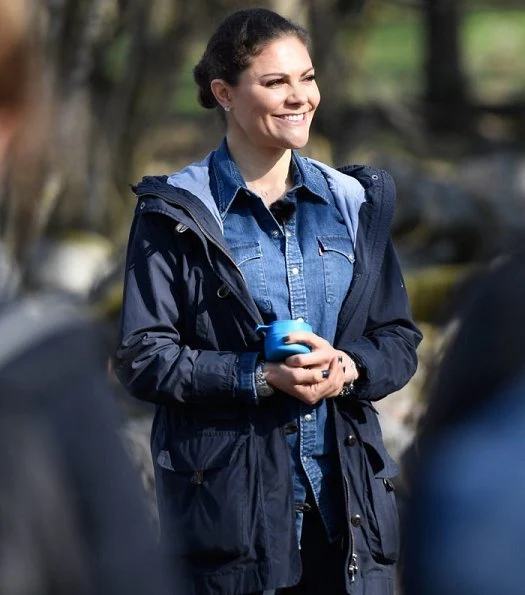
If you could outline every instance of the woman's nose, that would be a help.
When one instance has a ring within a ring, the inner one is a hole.
[[[287,100],[291,103],[305,104],[308,100],[308,95],[306,90],[300,83],[295,85],[291,85]]]

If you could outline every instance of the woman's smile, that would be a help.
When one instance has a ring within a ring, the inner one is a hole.
[[[287,122],[298,123],[300,124],[305,123],[306,119],[306,113],[303,113],[299,114],[287,114],[275,116],[278,118]]]

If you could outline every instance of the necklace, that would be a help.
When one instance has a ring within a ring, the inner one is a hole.
[[[268,189],[259,188],[253,184],[247,184],[247,186],[252,192],[256,194],[262,198],[264,203],[268,206],[272,203],[283,198],[287,191],[287,187],[285,183],[284,187],[266,188]]]

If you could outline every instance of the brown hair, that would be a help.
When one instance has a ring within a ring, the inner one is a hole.
[[[259,54],[269,42],[288,36],[295,37],[301,41],[308,47],[310,40],[306,30],[271,10],[260,8],[251,8],[237,11],[225,18],[210,39],[201,59],[194,69],[194,79],[198,86],[199,90],[198,96],[199,102],[204,108],[212,109],[218,106],[217,102],[211,90],[211,80],[218,78],[223,79],[234,87],[237,83],[240,75],[250,64],[253,58]]]

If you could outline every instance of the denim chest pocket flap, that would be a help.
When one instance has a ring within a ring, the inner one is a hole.
[[[319,255],[322,257],[326,296],[327,303],[332,303],[342,300],[348,289],[352,280],[355,257],[352,242],[348,236],[334,235],[321,235],[317,237],[319,248]]]
[[[242,272],[252,295],[259,308],[266,312],[271,311],[271,304],[265,272],[264,263],[264,257],[260,242],[241,243],[229,246],[233,259]]]
[[[253,243],[248,243],[230,246],[230,250],[235,261],[238,266],[241,266],[248,261],[254,259],[258,259],[262,258],[262,250],[259,242],[251,242]]]

